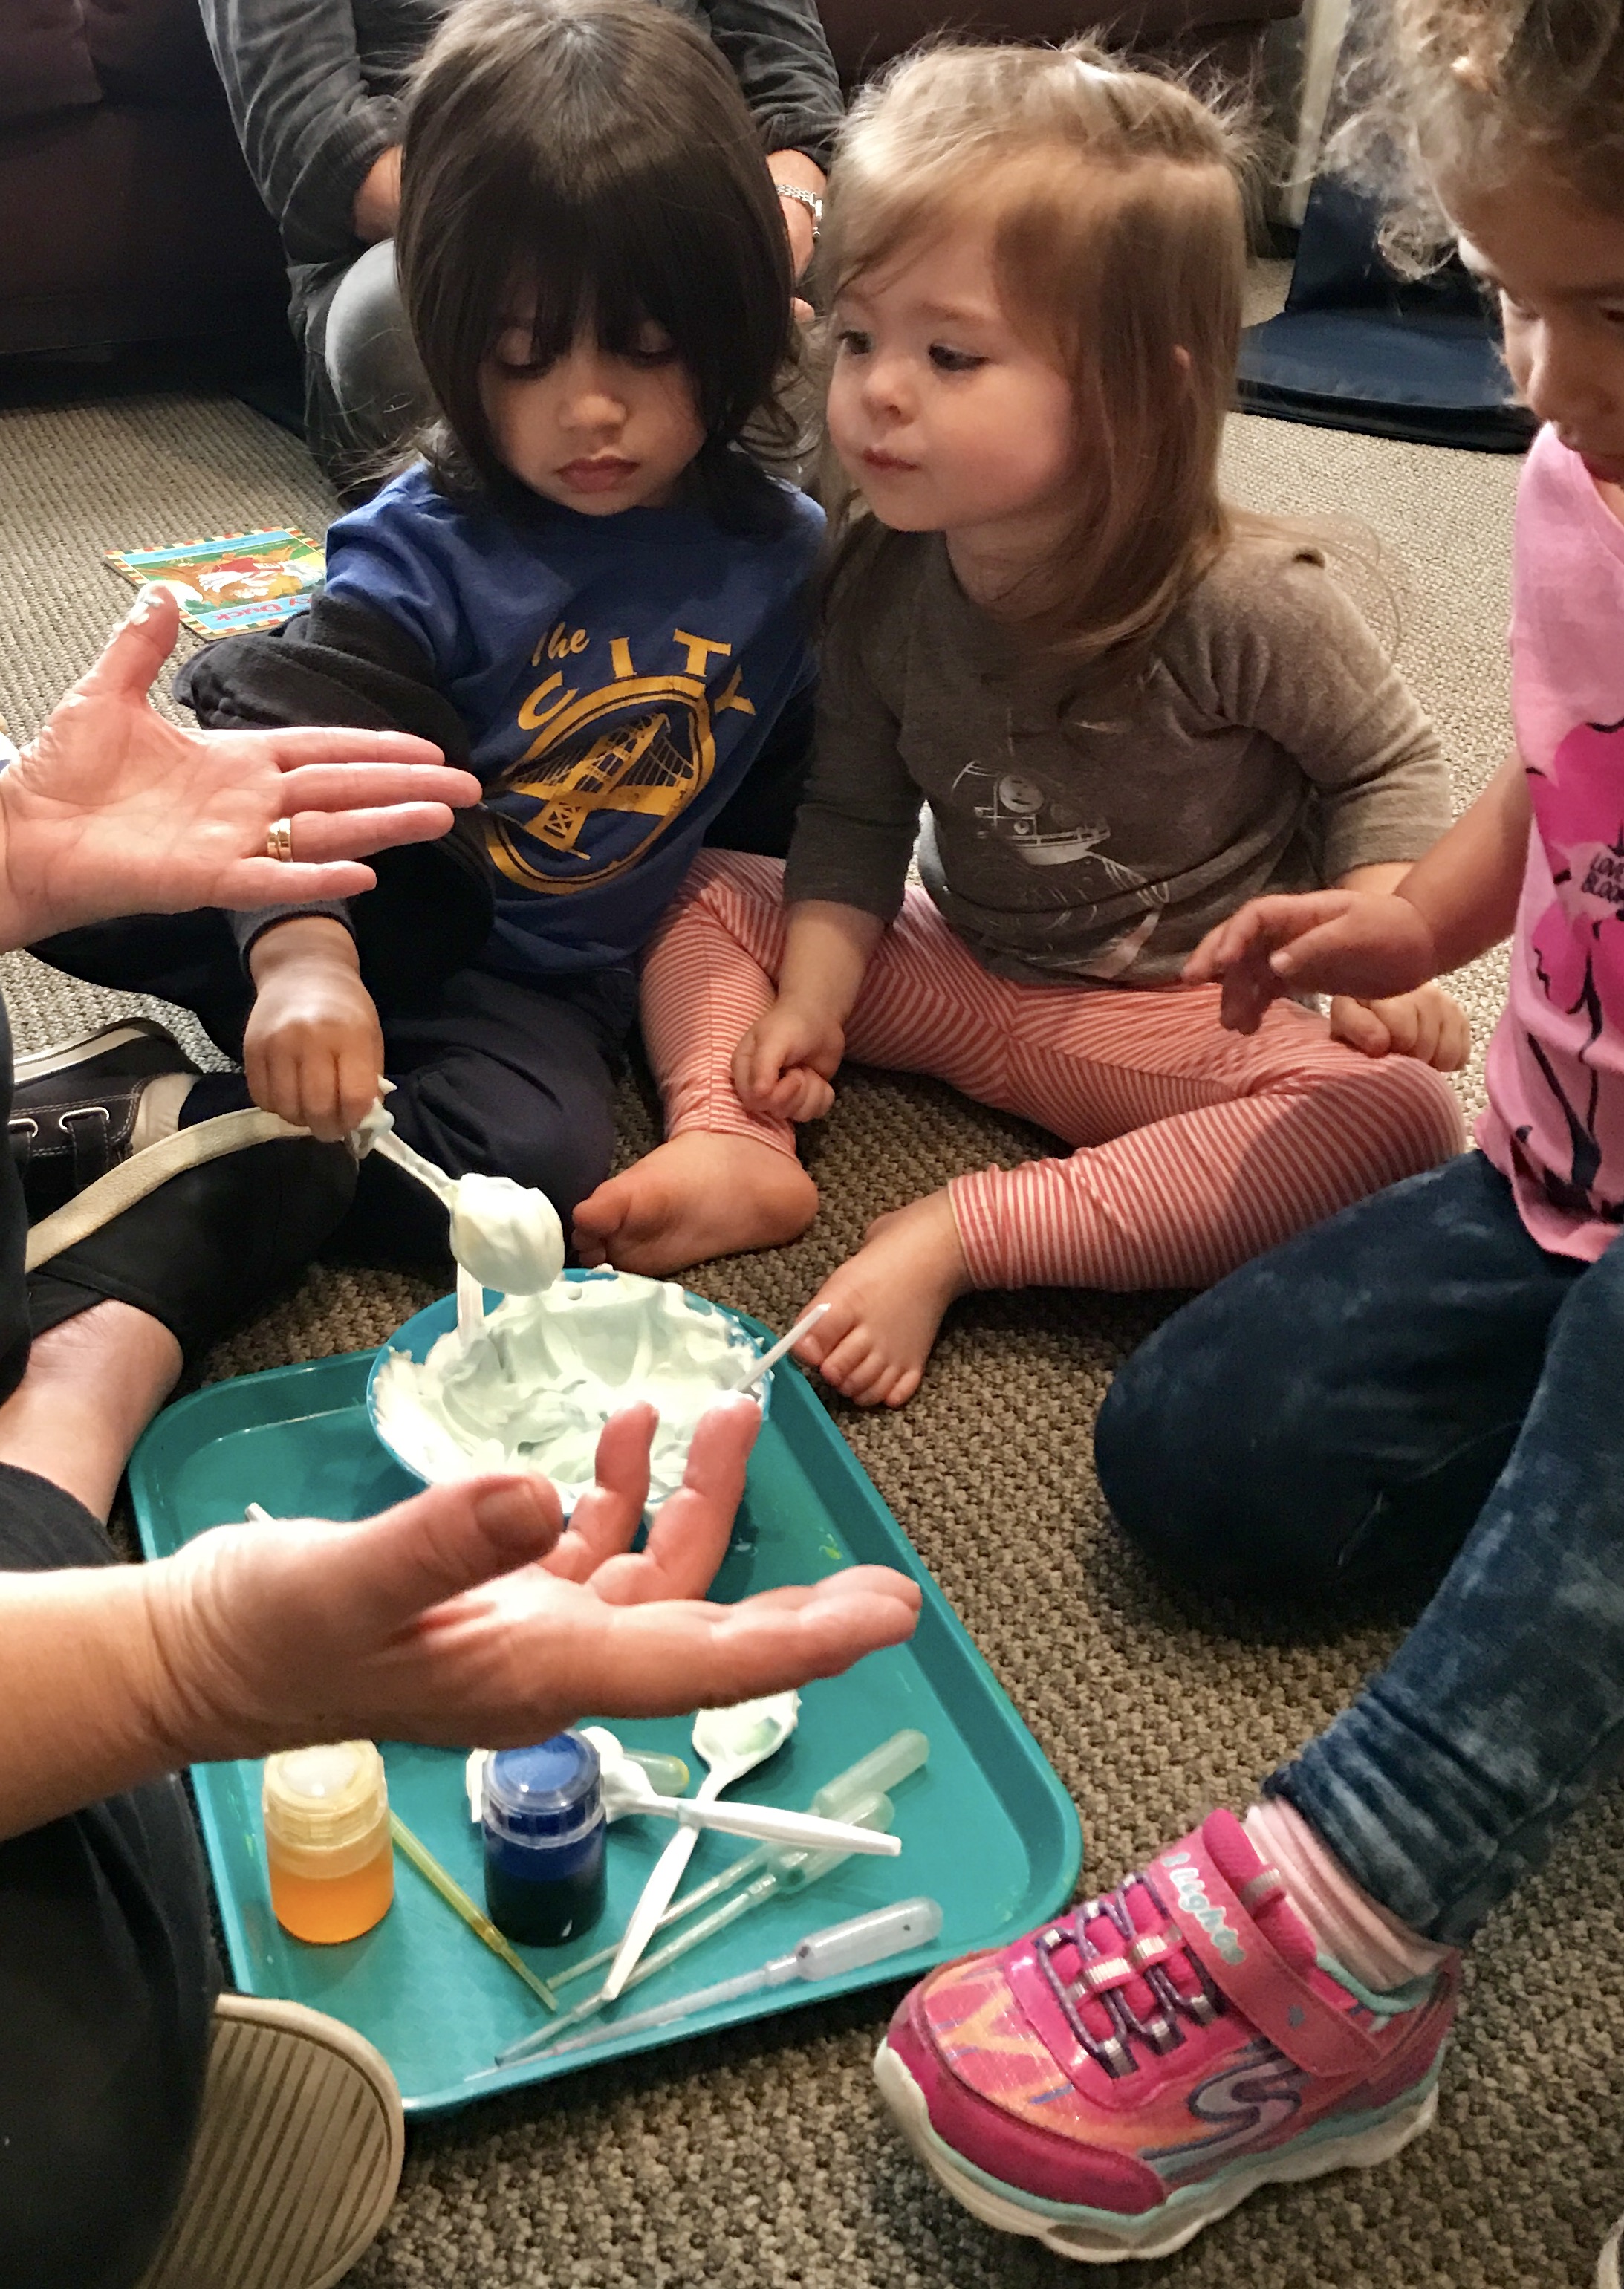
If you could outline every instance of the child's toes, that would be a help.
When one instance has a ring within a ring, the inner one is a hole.
[[[845,1394],[856,1404],[869,1408],[884,1403],[897,1373],[897,1361],[880,1336],[870,1332],[863,1356],[848,1369],[844,1384]]]
[[[895,1376],[894,1363],[876,1356],[868,1364],[859,1387],[848,1394],[857,1405],[870,1408],[889,1403],[888,1396]]]
[[[824,1316],[793,1345],[793,1356],[801,1362],[824,1373],[835,1351],[850,1340],[858,1325],[856,1315],[850,1304],[841,1300],[838,1291],[832,1297],[826,1287],[813,1301],[824,1304]]]
[[[858,1388],[864,1387],[870,1375],[874,1349],[873,1339],[868,1329],[859,1322],[837,1343],[818,1366],[824,1379],[849,1397],[855,1397]]]
[[[907,1403],[917,1391],[922,1379],[922,1369],[917,1366],[908,1366],[894,1375],[882,1395],[884,1404],[892,1408],[899,1408]]]

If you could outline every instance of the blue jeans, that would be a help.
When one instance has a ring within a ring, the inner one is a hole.
[[[1119,1522],[1149,1559],[1207,1587],[1327,1589],[1446,1573],[1393,1662],[1302,1755],[1264,1783],[1309,1819],[1365,1890],[1416,1931],[1457,1946],[1546,1854],[1558,1824],[1624,1761],[1624,1248],[1588,1264],[1546,1252],[1524,1230],[1508,1182],[1475,1152],[1357,1205],[1240,1270],[1173,1317],[1122,1369],[1102,1411],[1095,1440],[1100,1478]]]

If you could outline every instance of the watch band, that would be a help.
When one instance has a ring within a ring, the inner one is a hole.
[[[776,182],[774,188],[780,199],[791,199],[804,206],[812,216],[815,246],[820,235],[823,214],[823,199],[818,195],[800,186]]]

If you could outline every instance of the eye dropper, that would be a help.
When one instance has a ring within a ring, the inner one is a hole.
[[[610,2025],[550,2046],[549,2054],[554,2056],[655,2028],[797,1978],[810,1982],[829,1979],[934,1941],[942,1930],[942,1909],[935,1900],[921,1895],[808,1934],[789,1953],[746,1973],[616,2020]]]
[[[818,1816],[880,1828],[888,1828],[889,1817],[866,1816],[864,1807],[874,1807],[880,1798],[927,1763],[928,1736],[916,1728],[903,1728],[828,1782],[815,1794],[808,1809]],[[821,1852],[763,1845],[739,1856],[716,1875],[686,1893],[667,1910],[655,1927],[657,1933],[772,1869],[781,1879],[777,1888],[798,1889],[840,1862]],[[553,1988],[568,1984],[612,1961],[619,1945],[617,1940],[552,1974]]]
[[[848,1861],[848,1852],[764,1846],[744,1855],[668,1910],[663,1923],[673,1922],[715,1899],[721,1903],[641,1961],[624,1990],[642,1983],[767,1900],[805,1888]],[[829,1783],[813,1798],[813,1809],[830,1817],[837,1814],[851,1823],[888,1831],[894,1814],[890,1798],[873,1784],[881,1777],[893,1785],[926,1763],[929,1742],[923,1733],[911,1727],[897,1734]],[[546,2027],[521,2038],[497,2053],[496,2066],[510,2066],[551,2049],[553,2040],[603,2010],[606,1999],[601,1987]],[[552,1976],[553,1986],[612,1960],[618,1942]]]

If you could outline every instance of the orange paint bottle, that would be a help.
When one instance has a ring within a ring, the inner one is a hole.
[[[394,1863],[384,1765],[376,1746],[369,1741],[354,1741],[286,1751],[267,1759],[261,1799],[272,1907],[283,1929],[306,1942],[333,1943],[358,1937],[380,1921],[394,1898]]]

